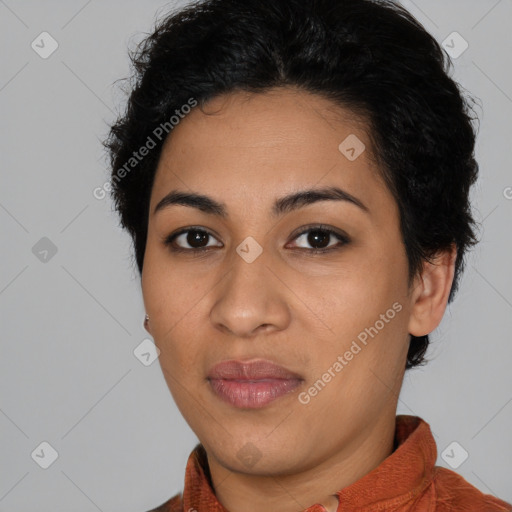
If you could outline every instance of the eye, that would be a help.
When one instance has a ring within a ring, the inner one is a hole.
[[[171,247],[172,250],[176,252],[201,252],[207,250],[207,247],[212,247],[206,243],[210,238],[215,239],[213,235],[204,229],[200,228],[189,227],[182,229],[176,233],[170,235],[165,239],[164,244]]]
[[[315,225],[302,230],[302,231],[295,235],[294,240],[299,243],[308,244],[314,247],[311,249],[305,246],[305,250],[312,253],[317,253],[328,252],[339,248],[344,245],[348,244],[350,240],[345,234],[336,231],[326,226],[320,225]],[[332,244],[333,239],[337,239],[338,243]]]

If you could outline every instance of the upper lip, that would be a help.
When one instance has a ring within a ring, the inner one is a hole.
[[[244,362],[236,360],[225,360],[213,366],[208,374],[208,379],[254,380],[267,379],[295,379],[303,380],[301,376],[271,361],[262,359]]]

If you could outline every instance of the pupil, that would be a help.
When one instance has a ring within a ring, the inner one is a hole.
[[[189,245],[193,247],[197,247],[201,246],[201,242],[205,240],[208,235],[207,233],[198,231],[190,231],[187,236],[187,242]],[[199,245],[194,245],[197,244]]]
[[[308,243],[312,246],[316,246],[320,245],[321,247],[320,248],[326,247],[328,244],[330,235],[324,231],[320,230],[315,230],[310,232],[308,236]],[[322,244],[322,240],[326,243],[324,244],[323,242]]]

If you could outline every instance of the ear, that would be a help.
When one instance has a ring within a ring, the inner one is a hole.
[[[450,250],[439,252],[435,257],[432,263],[428,262],[424,262],[421,274],[417,276],[413,284],[411,310],[408,329],[410,334],[417,337],[429,334],[440,324],[446,308],[450,291],[452,284],[454,275],[457,252],[456,246],[454,244]]]
[[[145,330],[151,335],[152,335],[151,330],[151,328],[149,324],[149,318],[146,314],[143,325]]]

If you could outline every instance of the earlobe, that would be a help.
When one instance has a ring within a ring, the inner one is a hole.
[[[144,324],[143,324],[146,331],[150,334],[151,334],[149,323],[149,317],[146,313],[145,315],[144,322]]]
[[[451,250],[442,251],[437,254],[432,262],[424,262],[423,269],[421,275],[417,277],[413,286],[412,296],[411,313],[409,324],[409,333],[414,336],[423,336],[429,334],[440,324],[446,308],[453,280],[457,253],[455,245],[453,245]]]

